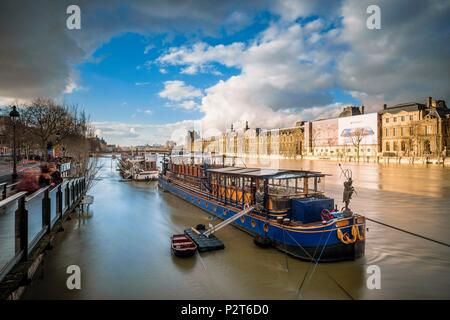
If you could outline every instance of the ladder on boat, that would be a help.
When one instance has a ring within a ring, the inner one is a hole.
[[[250,206],[246,205],[245,205],[243,210],[241,211],[229,218],[214,226],[203,233],[206,237],[208,237],[215,232],[226,226],[244,215],[250,213],[254,208]]]

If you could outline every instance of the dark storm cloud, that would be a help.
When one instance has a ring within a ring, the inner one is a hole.
[[[22,1],[2,0],[0,4],[0,99],[32,99],[39,96],[57,97],[77,79],[73,66],[90,58],[93,51],[114,36],[126,32],[136,32],[146,35],[154,33],[181,32],[189,37],[214,36],[220,30],[228,28],[233,31],[251,22],[255,14],[265,9],[282,16],[280,26],[289,24],[299,17],[314,14],[335,20],[342,16],[343,28],[330,43],[334,41],[336,45],[323,46],[323,50],[316,53],[335,60],[335,67],[322,71],[323,78],[332,79],[315,91],[307,90],[305,97],[313,97],[311,101],[330,101],[326,93],[328,83],[339,86],[368,102],[386,99],[388,103],[392,101],[420,99],[429,95],[446,99],[450,98],[449,72],[449,29],[450,3],[446,1],[364,1],[354,0],[332,1],[213,1],[209,0],[165,1],[85,1],[49,1]],[[379,4],[382,11],[382,30],[372,31],[365,28],[366,9],[369,4]],[[69,4],[78,4],[82,11],[82,30],[70,31],[66,29],[66,9]],[[275,108],[279,106],[288,107],[295,105],[296,96],[279,91],[267,98]],[[310,80],[307,72],[303,83],[306,87],[317,79],[317,74],[313,72]],[[305,42],[305,53],[309,52],[310,46]],[[288,66],[296,61],[284,61]]]
[[[67,33],[68,31],[65,27],[65,7],[58,1],[32,1],[28,2],[10,1],[0,1],[0,97],[6,97],[24,99],[34,98],[40,96],[55,96],[61,93],[64,89],[71,73],[71,64],[81,61],[85,53]]]
[[[374,1],[348,0],[342,10],[344,28],[340,40],[348,45],[348,50],[342,54],[338,62],[341,85],[350,90],[357,91],[363,100],[380,102],[385,101],[392,103],[396,102],[415,101],[423,102],[426,97],[430,95],[436,98],[450,99],[450,47],[449,43],[450,35],[450,25],[448,21],[450,14],[450,1],[412,1],[406,0],[388,1],[382,0]],[[378,4],[381,10],[381,30],[370,30],[366,28],[366,9],[369,4]]]
[[[240,11],[253,14],[256,1],[146,1],[78,1],[52,1],[48,0],[30,1],[22,1],[2,0],[0,4],[0,98],[23,99],[32,99],[39,96],[54,97],[59,95],[77,78],[72,69],[73,65],[88,59],[91,53],[103,43],[115,35],[125,32],[136,32],[143,33],[179,31],[190,33],[214,34],[225,19]],[[77,4],[81,7],[82,30],[67,30],[66,25],[66,7],[71,4]]]

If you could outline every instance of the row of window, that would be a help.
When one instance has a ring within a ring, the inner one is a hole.
[[[406,151],[406,143],[405,141],[401,141],[400,145],[401,151]],[[392,145],[393,145],[392,150],[393,151],[399,151],[398,148],[398,142],[396,141],[394,141]],[[388,152],[392,151],[391,150],[391,144],[390,142],[386,142],[385,146],[385,150]]]
[[[408,115],[410,116],[402,116],[389,118],[385,118],[385,123],[389,123],[391,119],[395,124],[397,121],[399,117],[399,121],[404,122],[408,117],[410,121],[413,121],[414,120],[414,116],[412,115]]]
[[[409,135],[412,136],[414,135],[414,127],[409,127],[409,129],[408,131],[405,127],[397,128],[393,127],[395,128],[386,128],[385,131],[385,136],[387,137],[391,136],[394,137],[398,135],[401,136],[405,136],[409,130]],[[432,126],[430,125],[424,127],[424,134],[426,135],[431,134],[433,133]]]
[[[322,153],[324,152],[326,153],[330,152],[331,154],[335,152],[334,150],[324,149],[315,149],[316,154],[318,152]],[[338,148],[337,152],[343,152],[345,151],[349,153],[354,152],[356,153],[358,150],[359,149],[355,148],[353,150],[350,148],[347,149],[345,150],[346,149],[340,150]],[[366,150],[367,153],[370,153],[372,149],[368,148]],[[364,148],[362,148],[361,147],[360,152],[364,152]]]
[[[392,151],[399,151],[405,152],[407,148],[407,144],[405,141],[401,141],[400,144],[396,141],[392,142],[394,143],[388,142],[386,142],[385,145],[385,151],[389,152]],[[425,140],[423,143],[422,147],[424,151],[424,152],[429,153],[431,152],[431,145],[429,140]],[[410,144],[408,149],[411,151],[412,147]],[[391,148],[392,145],[392,150]],[[399,149],[400,146],[400,150]]]

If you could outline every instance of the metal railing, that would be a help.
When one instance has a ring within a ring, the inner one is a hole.
[[[0,198],[1,200],[5,200],[7,197],[13,193],[15,189],[18,184],[18,182],[10,184],[7,184],[6,182],[4,183],[0,183]]]
[[[19,192],[0,200],[0,282],[4,278],[13,267],[19,262],[27,261],[29,254],[43,236],[50,233],[52,228],[58,221],[62,221],[80,200],[86,191],[85,177],[66,180],[63,183],[52,188],[48,187],[42,188],[30,195],[25,192]],[[0,184],[0,192],[4,191],[4,186]]]

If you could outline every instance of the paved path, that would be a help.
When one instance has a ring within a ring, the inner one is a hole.
[[[6,182],[10,183],[11,181],[12,169],[12,162],[10,162],[0,161],[0,183]],[[23,170],[35,167],[37,167],[41,164],[39,162],[26,160],[26,163],[25,161],[17,165],[17,169],[19,176]]]

